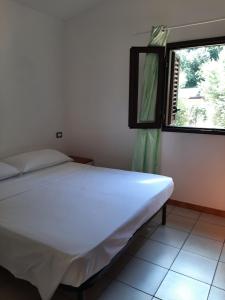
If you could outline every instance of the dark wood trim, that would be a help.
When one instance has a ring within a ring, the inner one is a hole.
[[[206,207],[190,203],[180,201],[172,199],[169,199],[168,202],[168,204],[176,206],[190,209],[205,213],[211,214],[222,217],[225,217],[225,211],[217,209]]]
[[[197,47],[214,45],[225,44],[225,36],[217,36],[219,37],[206,38],[202,39],[190,40],[182,41],[178,42],[170,43],[167,44],[167,50],[171,51],[172,50],[176,50],[185,48],[190,47]]]
[[[129,121],[128,119],[129,128],[138,128],[142,129],[155,128],[161,128],[162,111],[164,94],[163,90],[165,78],[165,47],[152,47],[132,47],[130,50],[130,75],[129,86]],[[139,53],[144,53],[149,54],[153,53],[158,54],[159,59],[158,78],[157,94],[156,103],[155,120],[151,122],[138,122],[138,96],[139,74]]]
[[[225,135],[225,129],[205,128],[199,128],[170,126],[168,120],[169,103],[168,99],[169,95],[170,84],[171,76],[170,78],[171,66],[171,53],[173,50],[177,50],[190,47],[197,47],[215,45],[225,44],[225,36],[220,36],[218,37],[192,40],[170,43],[168,43],[166,49],[166,64],[165,87],[165,94],[164,98],[163,119],[162,131],[174,132],[193,133],[202,134]]]
[[[225,135],[225,129],[221,129],[205,128],[199,128],[193,127],[195,128],[189,127],[180,127],[167,125],[163,125],[162,130],[162,131],[173,132],[180,132],[187,133],[202,134],[219,135]]]

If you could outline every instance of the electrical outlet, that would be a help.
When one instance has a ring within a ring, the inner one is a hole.
[[[56,138],[59,139],[63,138],[63,132],[56,132]]]

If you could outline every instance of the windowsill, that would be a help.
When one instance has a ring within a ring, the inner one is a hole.
[[[225,135],[225,129],[215,129],[197,128],[185,127],[167,126],[163,126],[162,131],[175,132],[193,133],[202,134],[206,134],[221,135]]]

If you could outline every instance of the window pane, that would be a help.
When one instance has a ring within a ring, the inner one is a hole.
[[[162,123],[163,100],[164,96],[165,59],[165,47],[152,46],[152,47],[132,47],[130,51],[130,71],[129,94],[129,128],[141,128],[145,129],[150,128],[160,128]]]
[[[181,127],[206,128],[225,129],[225,45],[215,45],[211,46],[197,47],[175,50],[176,55],[180,57],[179,82],[178,97],[176,118],[173,121],[171,125]]]
[[[156,103],[157,99],[158,77],[158,65],[159,63],[158,54],[152,53],[147,54],[145,53],[139,53],[139,68],[138,99],[138,122],[154,122],[156,118]],[[151,102],[148,100],[151,99]]]

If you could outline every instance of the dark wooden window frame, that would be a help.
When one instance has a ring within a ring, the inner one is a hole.
[[[130,71],[129,94],[129,128],[140,128],[144,129],[151,128],[161,128],[162,122],[163,100],[164,96],[162,86],[164,86],[165,78],[165,47],[159,47],[154,46],[150,47],[132,47],[130,50]],[[159,60],[158,79],[157,96],[156,103],[155,120],[152,122],[138,122],[138,86],[139,80],[138,82],[139,74],[139,53],[145,53],[147,54],[154,53],[158,54]]]
[[[172,43],[168,43],[167,45],[166,54],[166,64],[165,95],[163,121],[162,130],[164,131],[175,132],[184,132],[189,133],[206,134],[221,135],[225,135],[225,129],[208,128],[186,127],[180,127],[168,125],[167,120],[168,122],[168,109],[169,103],[168,99],[169,95],[168,95],[170,87],[170,55],[171,51],[185,48],[203,46],[207,46],[219,44],[225,44],[225,36],[221,36],[223,37],[218,37],[212,38],[202,39],[186,41]]]

